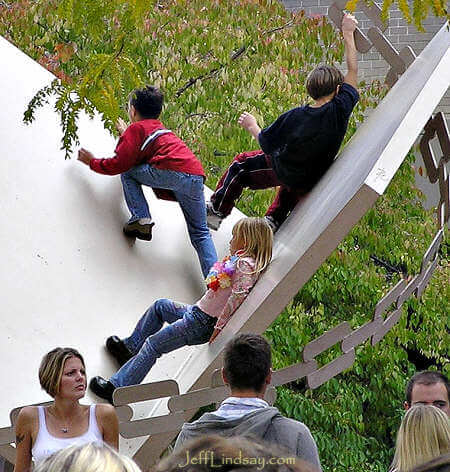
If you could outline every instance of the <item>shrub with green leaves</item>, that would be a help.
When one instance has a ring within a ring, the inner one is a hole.
[[[307,73],[319,62],[335,63],[342,59],[343,45],[333,27],[321,18],[307,18],[301,13],[294,15],[287,13],[279,2],[273,0],[245,1],[182,1],[150,2],[115,0],[50,0],[40,1],[22,0],[8,8],[0,7],[0,31],[19,47],[55,73],[61,79],[41,91],[31,103],[25,119],[31,122],[37,107],[53,94],[57,97],[56,106],[60,114],[64,137],[63,144],[68,156],[77,140],[76,120],[81,109],[93,114],[94,109],[99,110],[107,129],[114,133],[114,124],[119,116],[126,117],[123,107],[131,90],[146,83],[157,85],[165,91],[167,104],[162,117],[165,124],[180,134],[206,164],[208,174],[216,175],[236,151],[254,147],[249,137],[235,122],[242,110],[254,112],[262,124],[268,124],[282,112],[306,99],[304,83]],[[360,109],[372,104],[378,90],[372,90]]]
[[[236,122],[241,112],[248,111],[256,115],[261,126],[268,125],[282,112],[306,101],[305,76],[318,62],[339,63],[343,60],[343,45],[339,33],[325,20],[286,12],[278,1],[262,0],[172,0],[143,2],[139,0],[18,0],[14,3],[0,2],[0,33],[55,74],[59,79],[37,94],[25,116],[30,121],[37,107],[54,93],[64,132],[63,146],[69,156],[77,142],[77,118],[82,109],[91,114],[97,109],[110,132],[118,116],[126,117],[124,107],[130,90],[146,83],[157,85],[165,91],[166,104],[161,118],[165,125],[179,134],[201,159],[208,176],[208,184],[213,187],[235,153],[257,148],[257,144]],[[448,351],[449,276],[448,243],[445,239],[439,254],[439,266],[420,300],[412,299],[405,303],[400,323],[374,348],[368,342],[356,349],[356,361],[352,368],[313,391],[306,389],[304,379],[279,389],[277,405],[285,415],[304,421],[310,428],[317,442],[324,470],[342,472],[366,470],[385,472],[392,457],[393,440],[400,421],[405,382],[417,368],[439,368],[449,374]],[[401,274],[414,274],[419,271],[421,259],[436,231],[434,215],[420,206],[421,195],[414,188],[413,157],[409,156],[384,195],[345,239],[265,333],[272,340],[275,369],[300,362],[303,346],[342,321],[348,321],[354,329],[371,320],[376,303],[398,281]],[[352,116],[346,139],[352,135],[370,107],[376,106],[386,90],[378,84],[360,83],[361,100]],[[237,206],[248,215],[263,215],[273,196],[272,190],[257,192],[245,191]],[[336,347],[319,356],[319,363],[325,364],[340,354]]]
[[[373,348],[369,341],[356,348],[356,361],[350,369],[313,391],[307,389],[304,379],[279,389],[278,405],[283,412],[307,423],[318,443],[321,459],[328,471],[386,471],[393,454],[393,447],[402,412],[406,382],[416,370],[439,369],[450,375],[449,352],[450,341],[449,324],[450,302],[448,248],[448,239],[445,239],[439,253],[439,264],[428,286],[420,299],[412,298],[404,304],[400,322]],[[304,345],[345,320],[355,329],[372,319],[376,303],[404,276],[418,274],[423,255],[437,232],[434,212],[424,210],[420,204],[421,194],[414,187],[414,156],[410,153],[385,193],[320,268],[268,330],[265,334],[272,340],[275,368],[281,368],[297,362]],[[324,365],[343,353],[335,346],[318,357],[319,365]]]

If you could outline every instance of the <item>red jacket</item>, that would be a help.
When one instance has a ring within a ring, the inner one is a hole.
[[[121,136],[116,147],[114,157],[103,159],[91,159],[90,168],[96,172],[108,175],[116,175],[125,172],[139,164],[148,163],[158,169],[178,171],[189,174],[205,176],[202,164],[180,138],[170,131],[166,129],[160,121],[155,119],[146,119],[131,124]],[[159,198],[173,199],[172,192],[158,189],[154,189]]]

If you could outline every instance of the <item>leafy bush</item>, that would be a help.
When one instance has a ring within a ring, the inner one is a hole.
[[[342,472],[356,470],[386,471],[393,454],[395,436],[401,418],[406,381],[418,369],[439,369],[450,375],[449,354],[450,339],[448,321],[450,310],[448,243],[444,241],[439,254],[440,263],[420,300],[413,298],[404,304],[401,321],[373,348],[368,341],[356,349],[356,360],[351,368],[315,390],[307,390],[304,380],[279,389],[278,405],[285,414],[303,421],[310,427],[317,442],[325,470]],[[413,157],[411,153],[402,165],[385,193],[320,268],[268,330],[266,334],[272,340],[275,367],[280,368],[297,362],[304,345],[346,319],[354,330],[372,319],[376,303],[399,279],[401,273],[413,275],[419,272],[422,258],[437,231],[434,212],[424,210],[420,204],[421,194],[414,187]],[[335,346],[318,357],[321,365],[328,363],[341,353]],[[383,261],[385,265],[376,264],[374,260]]]
[[[288,108],[306,99],[303,83],[307,74],[317,62],[336,62],[342,59],[343,45],[332,26],[322,19],[288,14],[278,1],[262,0],[230,1],[225,3],[218,0],[210,2],[179,0],[160,3],[117,0],[48,0],[42,1],[20,0],[8,8],[0,7],[0,30],[14,43],[56,74],[62,80],[41,91],[26,114],[27,122],[33,119],[35,110],[50,94],[56,94],[64,136],[63,144],[68,154],[77,141],[76,119],[82,108],[92,114],[94,108],[100,112],[107,128],[114,133],[114,123],[120,115],[126,117],[123,108],[130,90],[147,82],[157,85],[165,91],[167,105],[162,118],[167,126],[181,134],[205,162],[208,171],[217,177],[218,169],[224,167],[236,150],[255,146],[245,132],[236,125],[236,116],[243,109],[253,111],[266,125]],[[371,99],[378,91],[373,90],[363,107],[372,104]]]

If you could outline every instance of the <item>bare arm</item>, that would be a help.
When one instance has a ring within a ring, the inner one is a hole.
[[[261,130],[261,129],[258,125],[254,116],[247,112],[243,112],[245,113],[242,113],[238,120],[238,123],[245,129],[258,141],[258,136]]]
[[[118,450],[119,436],[118,438],[119,430],[118,418],[113,406],[105,404],[96,404],[96,414],[98,421],[100,425],[103,436],[103,441],[110,446],[116,450]]]
[[[18,417],[15,428],[16,442],[16,462],[14,468],[14,472],[31,472],[32,456],[31,452],[32,446],[32,436],[31,434],[34,417],[32,408],[26,407],[21,410]]]
[[[358,70],[357,59],[357,52],[355,44],[354,36],[354,32],[357,26],[357,22],[354,16],[349,14],[345,14],[342,21],[342,29],[344,40],[345,50],[345,54],[347,66],[348,71],[344,78],[344,82],[349,84],[356,89],[357,87],[357,74]]]
[[[121,118],[119,118],[116,123],[116,128],[120,135],[122,135],[125,131],[129,125]]]

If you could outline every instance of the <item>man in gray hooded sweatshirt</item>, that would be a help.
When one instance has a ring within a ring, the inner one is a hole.
[[[197,420],[191,423],[185,423],[176,441],[175,450],[179,448],[187,441],[208,434],[217,434],[228,437],[235,436],[256,437],[275,444],[285,449],[291,454],[295,455],[321,469],[317,446],[307,426],[300,422],[282,416],[277,408],[271,407],[263,400],[266,388],[271,383],[271,349],[269,344],[262,336],[254,334],[238,334],[227,344],[224,354],[224,366],[222,370],[223,381],[230,387],[231,396],[224,400],[219,409],[211,413],[205,413]]]

